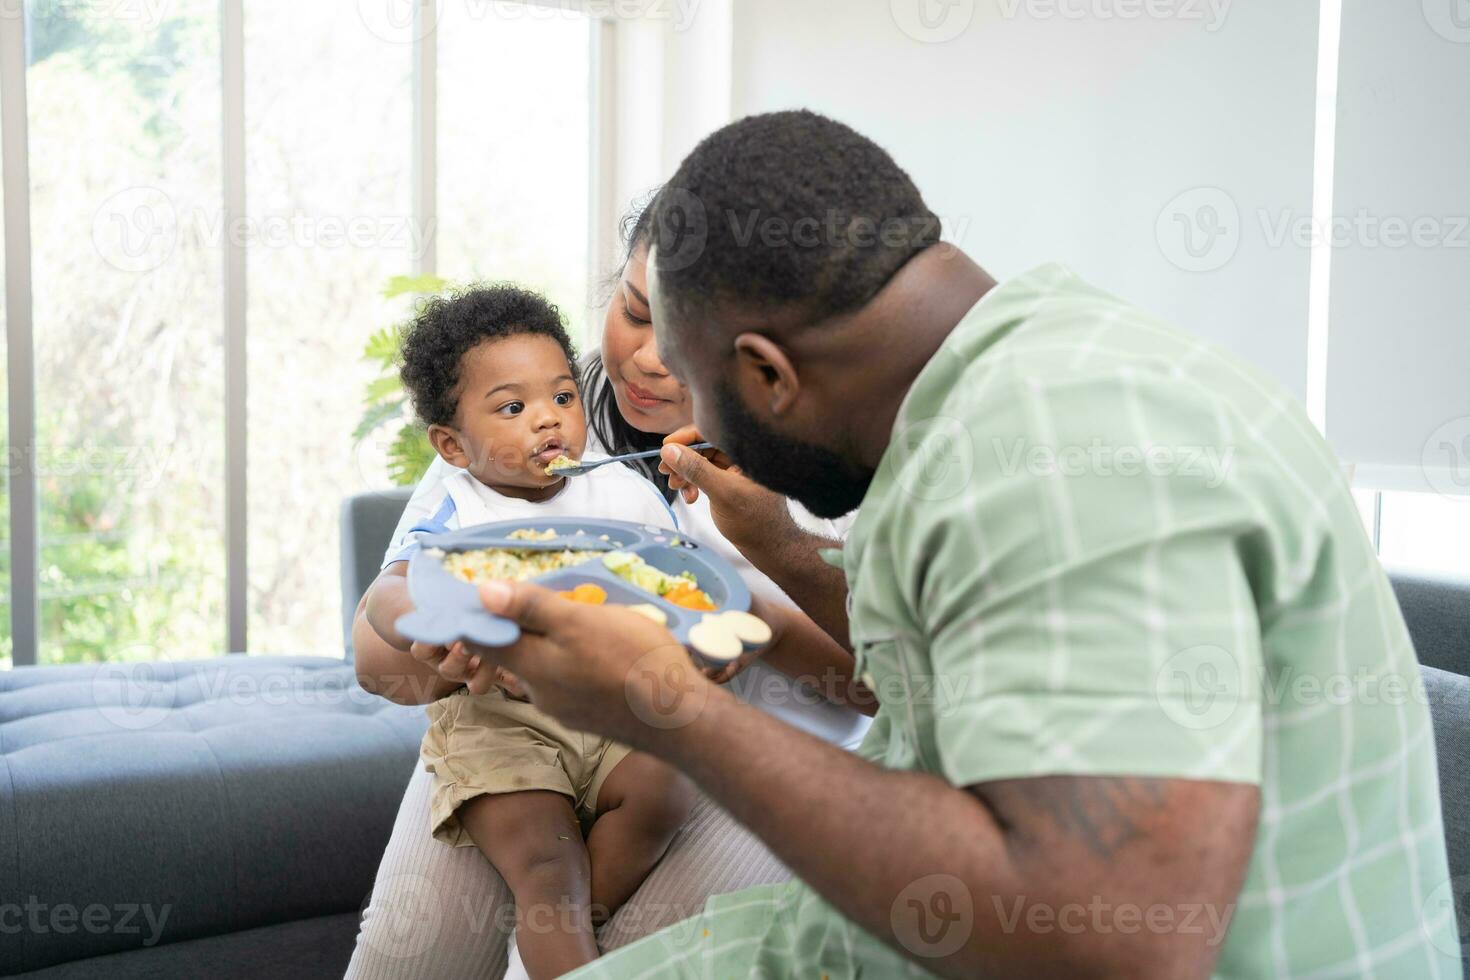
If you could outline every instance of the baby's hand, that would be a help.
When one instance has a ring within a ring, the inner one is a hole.
[[[456,642],[447,647],[415,642],[410,647],[410,655],[434,668],[440,677],[453,683],[465,685],[471,693],[480,694],[486,693],[497,681],[494,668],[482,664],[479,657],[471,654],[462,642]]]
[[[502,668],[491,668],[494,672],[494,683],[500,686],[511,696],[516,698],[525,699],[527,696],[519,679],[511,672]]]

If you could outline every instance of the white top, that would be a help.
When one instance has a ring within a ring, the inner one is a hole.
[[[663,529],[682,530],[679,521],[655,485],[623,464],[608,464],[576,478],[564,479],[562,488],[555,496],[540,502],[504,495],[480,482],[466,470],[444,464],[437,475],[432,466],[406,506],[382,565],[409,558],[423,536],[496,521],[522,519],[532,521],[555,517],[600,518],[644,524]]]
[[[623,464],[609,464],[582,476],[566,477],[563,491],[548,501],[537,503],[503,496],[479,483],[466,471],[435,458],[405,507],[382,564],[408,558],[420,536],[494,520],[546,517],[598,517],[674,527],[731,563],[753,593],[773,601],[794,605],[775,583],[759,571],[720,533],[713,520],[708,499],[703,495],[691,506],[677,495],[671,509],[654,484]],[[801,688],[785,674],[756,661],[728,684],[738,698],[805,732],[846,748],[856,748],[872,720],[856,710],[831,704],[814,692]],[[830,533],[835,539],[844,535],[844,525],[809,517],[801,523],[817,533]],[[583,458],[599,458],[589,451]]]

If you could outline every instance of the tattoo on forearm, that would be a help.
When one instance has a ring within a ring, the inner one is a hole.
[[[1111,858],[1115,852],[1143,835],[1138,823],[1138,816],[1163,805],[1166,795],[1164,780],[1127,777],[1044,777],[1025,781],[1025,796],[1032,812],[1044,815],[1063,833],[1078,838],[1095,854],[1104,859]]]

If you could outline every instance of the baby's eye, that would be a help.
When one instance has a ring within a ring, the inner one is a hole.
[[[506,404],[497,409],[497,413],[513,416],[521,413],[524,408],[524,404],[518,401],[514,401]]]
[[[575,399],[575,393],[571,392],[560,392],[555,397],[556,404],[560,406],[565,406],[571,404]]]

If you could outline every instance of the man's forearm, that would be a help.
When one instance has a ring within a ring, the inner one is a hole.
[[[895,937],[891,921],[893,907],[904,889],[929,875],[946,874],[971,884],[977,931],[991,930],[988,895],[1013,895],[1018,888],[999,827],[982,802],[928,774],[888,770],[791,728],[719,691],[713,691],[691,724],[654,735],[646,747],[685,771],[715,800],[763,840],[784,863],[847,917],[935,973],[967,976],[1013,963],[1006,950],[987,948],[982,958],[979,943],[969,942],[946,958],[927,959]]]
[[[944,976],[1207,977],[1220,950],[1251,854],[1260,796],[1255,786],[1197,781],[1078,776],[1020,778],[959,788],[926,773],[888,770],[791,728],[715,689],[686,726],[649,733],[643,746],[681,768],[838,911],[924,968]],[[1131,914],[1165,914],[1176,927],[1139,930]],[[1034,925],[1036,910],[1071,925],[1060,929]]]
[[[803,530],[793,522],[791,533],[773,535],[769,540],[740,546],[740,550],[755,567],[773,581],[815,622],[845,648],[851,648],[846,605],[847,585],[844,573],[821,558],[819,549],[840,548],[841,543]]]

